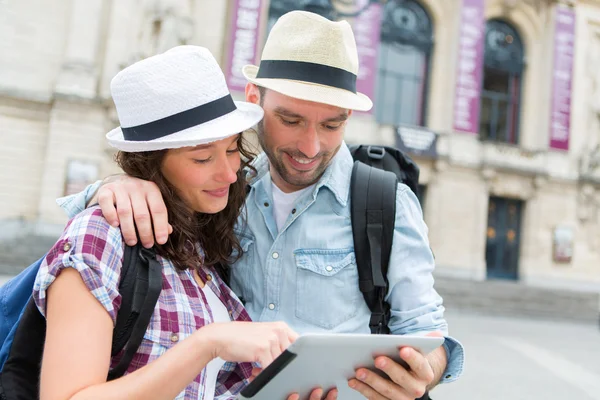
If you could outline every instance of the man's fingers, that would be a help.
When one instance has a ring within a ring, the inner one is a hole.
[[[321,400],[323,395],[323,391],[321,388],[317,388],[312,391],[310,395],[309,400]]]
[[[109,189],[104,187],[100,187],[98,194],[98,203],[101,208],[104,217],[112,227],[119,227],[119,219],[115,205],[116,200],[113,191]]]
[[[400,350],[400,357],[407,362],[411,370],[413,375],[417,377],[420,381],[425,381],[428,385],[434,378],[433,372],[429,363],[425,356],[420,353],[414,349],[409,347],[405,347]]]
[[[399,364],[387,357],[382,356],[375,359],[375,366],[386,374],[391,380],[394,383],[399,387],[404,388],[411,387],[415,385],[415,379],[411,373],[406,369],[404,365]]]
[[[286,399],[289,400],[299,400],[300,398],[299,394],[295,393],[293,394],[292,394]]]
[[[326,400],[337,400],[338,396],[338,391],[337,389],[333,389],[329,391],[325,399]]]
[[[350,379],[348,383],[349,387],[359,392],[366,398],[370,400],[389,400],[385,397],[384,397],[378,393],[372,388],[368,385],[356,379]],[[404,398],[399,397],[399,398],[393,400],[408,400],[407,396]]]
[[[149,248],[154,245],[154,236],[151,216],[145,196],[134,192],[130,194],[135,224],[141,241],[144,247]]]
[[[146,198],[149,210],[151,215],[153,228],[154,228],[154,235],[158,244],[165,244],[170,233],[169,230],[170,225],[168,221],[168,213],[164,202],[160,192],[155,192],[153,191],[148,194]]]
[[[369,370],[361,368],[362,369],[357,370],[357,375],[356,377],[386,399],[394,399],[403,398],[407,393],[404,388],[395,382],[381,376]],[[416,387],[417,383],[408,373],[409,377],[408,381],[412,380],[411,384]],[[401,373],[407,371],[398,371]]]
[[[131,200],[128,194],[123,191],[119,190],[115,192],[115,201],[117,208],[117,212],[121,228],[121,231],[126,243],[130,246],[137,244],[137,237],[134,224]]]

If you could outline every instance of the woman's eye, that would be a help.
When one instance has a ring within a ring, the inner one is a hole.
[[[239,150],[237,147],[234,149],[227,150],[227,153],[230,154],[234,154],[239,152]]]
[[[209,158],[207,159],[193,159],[193,162],[197,164],[204,164],[210,161],[211,159]]]

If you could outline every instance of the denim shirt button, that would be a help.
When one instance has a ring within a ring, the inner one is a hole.
[[[331,272],[333,269],[334,268],[330,265],[329,265],[327,266],[326,267],[326,271]]]
[[[270,303],[268,307],[270,310],[274,310],[275,309],[275,305],[272,303],[271,304]]]
[[[279,254],[276,252],[275,251],[272,255],[273,260],[274,259],[278,259],[279,258]]]

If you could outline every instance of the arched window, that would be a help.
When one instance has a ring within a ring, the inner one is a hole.
[[[271,0],[269,8],[267,27],[267,35],[278,18],[290,11],[299,10],[309,11],[323,16],[332,20],[334,19],[333,10],[330,0]]]
[[[512,26],[501,20],[489,20],[486,24],[483,88],[482,92],[480,122],[480,135],[481,139],[509,143],[518,143],[519,135],[519,118],[522,78],[524,66],[524,50],[522,42],[517,32]]]
[[[378,122],[382,124],[398,125],[403,124],[425,126],[429,70],[430,58],[433,46],[433,29],[430,17],[424,8],[414,0],[388,0],[384,7],[378,65],[379,65],[375,101],[375,113]]]

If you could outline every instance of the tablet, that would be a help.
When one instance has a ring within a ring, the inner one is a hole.
[[[362,395],[348,387],[347,381],[354,376],[357,368],[364,367],[383,375],[381,371],[374,367],[374,357],[384,355],[406,366],[405,362],[399,358],[399,347],[410,346],[426,355],[443,344],[444,338],[401,335],[341,334],[307,334],[301,336],[285,351],[255,378],[241,393],[240,399],[265,400],[284,400],[292,393],[299,393],[301,399],[307,398],[312,390],[317,387],[322,387],[326,392],[337,387],[339,392],[338,398],[346,400],[365,399]]]

